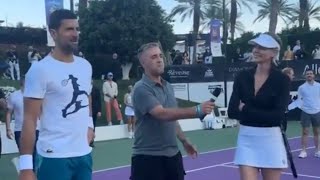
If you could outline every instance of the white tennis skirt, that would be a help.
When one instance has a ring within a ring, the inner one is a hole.
[[[132,107],[126,106],[125,111],[125,115],[128,116],[134,116],[135,114],[134,113],[134,109]]]
[[[240,125],[240,129],[238,135],[237,146],[234,163],[237,165],[243,165],[260,168],[288,168],[287,156],[280,128],[278,127],[262,128],[264,127],[252,127]]]

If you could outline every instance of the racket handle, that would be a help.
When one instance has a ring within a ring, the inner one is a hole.
[[[205,117],[207,114],[204,115],[200,117],[200,121],[202,122]],[[210,101],[214,103],[215,101],[215,99],[211,98]]]

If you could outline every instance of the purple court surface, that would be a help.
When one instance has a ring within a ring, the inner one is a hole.
[[[184,164],[186,171],[187,175],[185,176],[185,180],[236,180],[240,179],[237,167],[232,163],[234,155],[235,148],[229,148],[225,149],[201,153],[196,159],[192,159],[188,157],[184,157]],[[320,158],[314,157],[315,148],[312,146],[308,147],[308,157],[304,159],[299,159],[298,155],[300,151],[300,138],[291,138],[289,140],[293,154],[296,167],[299,175],[298,180],[311,180],[320,179]],[[103,170],[95,171],[93,175],[93,180],[128,180],[130,175],[130,166],[122,166]],[[281,180],[293,180],[294,178],[291,173],[290,169],[286,169],[282,174]],[[313,142],[311,138],[309,140],[309,145]]]

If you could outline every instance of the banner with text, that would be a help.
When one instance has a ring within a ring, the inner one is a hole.
[[[221,37],[220,32],[221,24],[221,20],[213,19],[215,20],[211,20],[210,27],[210,46],[211,52],[213,57],[220,57],[222,56],[221,43]]]
[[[47,29],[46,27],[47,31],[47,46],[52,47],[56,46],[55,45],[55,44],[50,34],[49,27],[48,28],[49,22],[49,20],[50,14],[56,10],[61,9],[63,9],[63,0],[45,0],[45,7],[46,19]]]

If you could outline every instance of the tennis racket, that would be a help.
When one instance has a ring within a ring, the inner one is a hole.
[[[287,155],[287,156],[291,170],[294,177],[295,178],[299,177],[298,176],[295,165],[293,159],[292,152],[291,154],[291,149],[289,144],[288,139],[284,131],[282,130],[281,129],[282,136],[284,143]]]

